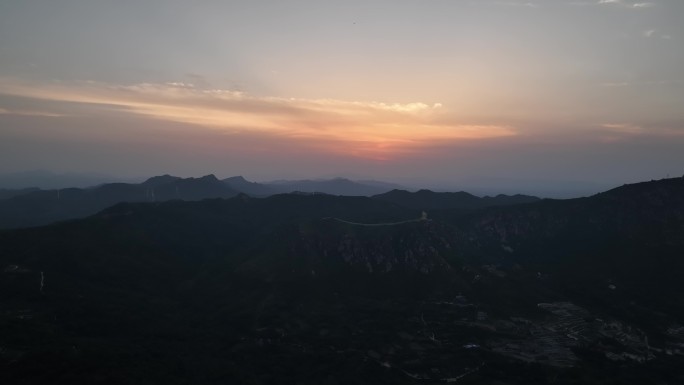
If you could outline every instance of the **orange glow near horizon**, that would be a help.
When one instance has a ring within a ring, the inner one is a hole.
[[[133,113],[161,120],[191,124],[228,133],[253,132],[309,142],[320,150],[341,155],[379,161],[388,161],[409,152],[419,151],[422,146],[445,141],[494,138],[512,136],[517,133],[511,126],[445,123],[444,119],[437,120],[445,115],[445,107],[439,103],[429,104],[418,102],[404,104],[372,102],[346,101],[323,99],[319,100],[248,96],[238,92],[222,90],[207,90],[176,84],[144,84],[129,86],[121,86],[92,82],[69,84],[56,83],[37,85],[0,79],[5,94],[44,100],[77,103],[88,105],[110,105],[124,108]]]

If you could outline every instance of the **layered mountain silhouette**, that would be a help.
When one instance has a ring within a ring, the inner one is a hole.
[[[570,383],[596,384],[613,383],[678,383],[684,376],[684,258],[684,179],[678,178],[627,185],[587,198],[564,200],[531,200],[520,204],[466,209],[453,202],[465,195],[434,195],[439,203],[413,199],[431,194],[391,192],[403,201],[318,194],[281,194],[259,199],[242,194],[225,199],[120,203],[87,218],[41,227],[0,232],[0,342],[0,378],[6,383],[304,383],[402,384],[456,382],[489,384]],[[179,179],[164,177],[148,181],[162,194],[172,194]],[[205,181],[214,187],[214,177]]]
[[[223,182],[233,189],[242,193],[255,197],[265,197],[276,194],[280,191],[271,186],[255,182],[251,182],[247,180],[241,176],[235,176],[229,178],[223,179]]]
[[[71,188],[52,190],[26,191],[6,199],[0,200],[0,228],[11,228],[37,226],[63,220],[85,217],[120,202],[156,202],[170,200],[199,200],[209,198],[225,198],[234,196],[239,193],[212,175],[208,175],[200,178],[181,178],[165,175],[151,178],[141,184],[114,183],[106,184],[90,188]]]
[[[150,178],[140,184],[122,183],[110,183],[88,188],[70,188],[51,190],[42,190],[35,188],[29,188],[13,190],[0,190],[0,228],[18,228],[44,225],[58,221],[85,217],[120,202],[160,202],[170,200],[182,200],[191,201],[207,199],[232,197],[240,193],[255,197],[265,197],[286,193],[296,193],[324,194],[348,196],[368,196],[397,187],[396,185],[377,181],[353,181],[342,178],[323,180],[282,181],[269,183],[250,182],[240,175],[220,180],[213,175],[209,175],[199,178],[184,178],[168,175],[163,175]],[[464,192],[458,193],[434,193],[424,190],[412,194],[405,191],[394,190],[385,194],[375,195],[376,199],[389,201],[410,208],[430,209],[435,208],[453,208],[472,209],[490,206],[533,201],[537,198],[526,196],[503,196],[479,198]]]
[[[84,188],[105,183],[118,182],[124,182],[119,178],[98,174],[76,173],[54,173],[49,171],[37,170],[28,171],[0,174],[0,187],[8,189],[21,189],[29,187],[34,187],[44,189],[67,188],[73,187]]]
[[[373,196],[376,199],[392,202],[407,207],[417,209],[475,209],[494,206],[500,206],[534,202],[539,200],[538,197],[523,195],[514,195],[510,196],[501,194],[494,197],[487,196],[483,197],[478,197],[463,191],[459,192],[435,192],[423,189],[413,193],[403,190],[396,189],[386,193]]]
[[[272,189],[281,193],[297,192],[318,193],[324,193],[334,195],[357,196],[369,196],[383,193],[393,189],[400,188],[400,186],[393,184],[375,181],[354,181],[344,178],[332,178],[334,179],[312,180],[284,180],[271,182],[266,185]]]
[[[11,198],[16,196],[25,195],[29,193],[38,191],[41,189],[34,187],[27,187],[29,188],[11,189],[0,189],[0,200],[5,199]]]

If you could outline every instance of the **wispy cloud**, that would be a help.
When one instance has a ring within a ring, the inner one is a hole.
[[[599,129],[597,133],[600,141],[614,142],[632,139],[636,137],[655,137],[680,138],[684,137],[684,132],[680,123],[670,124],[654,124],[642,123],[642,124],[627,122],[610,122],[597,125]]]
[[[504,6],[518,7],[535,8],[539,8],[540,4],[528,1],[496,1],[492,4]]]
[[[416,147],[430,141],[477,139],[516,135],[511,126],[489,125],[475,125],[444,121],[444,106],[439,103],[414,102],[410,103],[393,103],[373,101],[347,101],[328,99],[306,99],[252,96],[239,91],[199,88],[190,83],[174,82],[161,84],[147,83],[128,85],[119,85],[96,82],[85,82],[33,84],[12,79],[0,79],[2,93],[29,98],[93,105],[117,106],[133,113],[163,120],[193,124],[230,133],[255,132],[304,140],[348,143],[336,150],[344,149],[351,154],[365,154],[371,157],[373,148],[386,153],[392,148],[401,149]]]
[[[651,29],[643,31],[643,36],[647,38],[653,38],[657,37],[661,39],[668,40],[672,39],[672,35],[658,33],[658,31],[654,29]]]
[[[608,130],[617,132],[621,133],[625,133],[634,134],[643,132],[644,128],[638,125],[626,123],[602,123],[601,127]]]
[[[642,9],[654,7],[656,3],[648,2],[636,2],[624,0],[599,0],[596,4],[603,5],[615,5],[635,9]]]
[[[63,117],[68,115],[58,113],[42,111],[9,109],[0,108],[0,115],[7,115],[30,116],[54,117]]]

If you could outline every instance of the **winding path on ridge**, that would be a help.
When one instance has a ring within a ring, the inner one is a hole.
[[[384,226],[391,226],[417,222],[427,221],[428,219],[424,217],[408,220],[396,222],[378,223],[360,223],[347,221],[339,218],[333,217],[326,217],[322,220],[334,220],[343,223],[351,225],[371,227]]]

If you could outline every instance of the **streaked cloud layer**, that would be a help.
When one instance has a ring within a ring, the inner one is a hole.
[[[655,3],[649,2],[639,2],[623,0],[599,0],[597,4],[608,4],[617,5],[629,8],[638,9],[649,8],[655,6]]]
[[[157,84],[114,85],[91,81],[70,83],[56,82],[45,84],[33,84],[10,79],[0,79],[0,88],[7,95],[34,99],[95,105],[116,106],[129,112],[157,119],[190,124],[231,133],[251,132],[276,136],[317,141],[323,140],[337,142],[329,151],[380,159],[386,158],[392,149],[398,152],[418,149],[427,143],[465,139],[480,139],[515,135],[513,128],[508,126],[462,124],[446,121],[441,115],[442,103],[427,104],[422,102],[403,103],[393,103],[250,96],[242,92],[217,89],[202,89],[186,83],[176,82]],[[382,147],[382,154],[375,154],[368,147],[369,142]],[[60,116],[56,112],[44,111],[31,114],[46,116]],[[22,110],[8,111],[4,113],[27,114]]]
[[[287,177],[288,169],[307,177],[341,172],[376,177],[406,173],[434,178],[474,175],[535,177],[564,176],[593,180],[631,175],[618,168],[629,163],[629,153],[644,158],[630,171],[643,177],[684,164],[684,155],[664,156],[684,133],[684,52],[679,47],[684,36],[684,2],[677,0],[472,0],[319,2],[310,0],[201,2],[151,0],[143,3],[70,0],[63,2],[5,2],[0,5],[0,143],[0,173],[33,168],[137,174],[130,166],[117,165],[131,150],[139,154],[135,165],[146,173],[173,172],[168,163],[194,174],[230,168],[226,173]],[[607,168],[587,166],[589,160],[612,165]],[[167,154],[188,153],[183,163]],[[91,151],[73,146],[73,142],[99,149]],[[552,148],[548,161],[539,155]],[[89,161],[74,161],[75,153]]]

